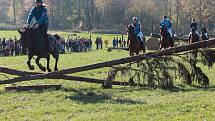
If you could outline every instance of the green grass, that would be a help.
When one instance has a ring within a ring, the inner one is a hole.
[[[94,42],[97,37],[102,37],[104,41],[105,39],[106,41],[106,39],[110,41],[111,42],[115,36],[115,38],[117,37],[122,38],[122,35],[112,34],[104,34],[88,33],[77,33],[65,32],[61,32],[50,30],[49,33],[54,34],[58,34],[62,36],[63,38],[67,39],[68,36],[70,36],[70,38],[76,38],[75,34],[76,36],[77,34],[77,38],[79,36],[81,37],[90,38],[90,34],[93,41],[94,39]],[[15,31],[0,30],[0,38],[4,38],[4,37],[8,39],[9,38],[14,38],[16,36],[18,39],[20,36],[18,32],[18,31],[13,30]],[[125,34],[124,37],[126,37]]]
[[[102,89],[100,84],[93,84],[62,80],[39,80],[28,82],[16,83],[19,85],[46,84],[62,84],[63,88],[58,91],[51,90],[38,92],[5,92],[4,89],[5,85],[0,86],[0,120],[5,121],[16,120],[20,121],[27,120],[34,121],[47,120],[60,121],[58,120],[67,121],[87,121],[91,120],[100,121],[149,121],[203,121],[201,120],[210,121],[215,120],[215,102],[214,104],[215,96],[215,66],[210,70],[206,67],[202,66],[204,71],[209,77],[211,81],[210,88],[206,89],[200,88],[197,86],[183,86],[178,85],[178,88],[174,90],[168,90],[145,88],[127,87],[113,86],[113,89]],[[89,53],[76,53],[60,55],[59,69],[63,69],[96,63],[129,56],[127,51],[114,51],[110,53],[105,50],[93,51]],[[28,71],[27,65],[25,63],[27,56],[20,56],[18,57],[0,57],[0,66],[3,66],[24,71]],[[107,77],[107,68],[103,69],[99,69],[75,74],[73,75],[87,77],[98,78],[102,79]],[[0,79],[7,79],[2,75],[0,75]],[[51,67],[53,68],[54,60],[52,59]],[[43,65],[46,60],[42,60]],[[15,76],[7,75],[11,78]],[[39,71],[38,67],[35,71]]]
[[[14,38],[16,35],[18,39],[20,37],[18,31],[7,31],[3,30],[5,31],[1,30],[0,31],[0,36],[1,40],[3,38],[9,39],[10,38]]]

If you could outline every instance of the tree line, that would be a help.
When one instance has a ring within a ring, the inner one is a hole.
[[[185,34],[189,32],[189,25],[194,17],[199,25],[199,29],[204,23],[208,28],[212,32],[214,28],[215,18],[215,0],[44,0],[44,2],[47,6],[49,13],[50,24],[50,28],[55,29],[69,29],[79,31],[83,30],[86,31],[110,32],[114,32],[125,33],[125,25],[131,22],[132,17],[135,16],[139,18],[142,24],[143,31],[146,35],[152,32],[157,33],[159,30],[159,23],[163,15],[166,15],[170,17],[173,23],[174,29],[175,32]],[[35,0],[0,0],[0,23],[24,24],[26,20],[28,13],[33,6]]]

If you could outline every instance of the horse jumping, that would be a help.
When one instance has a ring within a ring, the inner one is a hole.
[[[41,70],[45,72],[47,68],[48,73],[52,71],[49,66],[50,62],[50,55],[52,55],[55,59],[55,64],[54,71],[58,71],[58,66],[59,54],[57,48],[57,43],[52,49],[48,49],[46,48],[47,46],[45,40],[46,37],[42,37],[42,36],[39,30],[37,29],[33,29],[32,27],[30,28],[26,28],[23,30],[19,30],[17,31],[21,34],[21,38],[20,38],[23,48],[27,48],[28,50],[28,59],[27,64],[30,70],[34,70],[36,68],[32,65],[31,64],[31,58],[32,60],[33,56],[37,56],[36,60],[35,61],[37,65]],[[46,68],[40,64],[40,59],[42,58],[46,58],[47,60],[47,66]],[[58,38],[58,36],[56,36],[48,35],[48,38],[54,42],[54,41],[57,42]]]

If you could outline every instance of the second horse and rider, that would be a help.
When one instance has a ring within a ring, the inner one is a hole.
[[[164,49],[169,47],[173,47],[174,45],[174,35],[172,31],[172,24],[171,19],[164,15],[160,23],[160,27],[161,29],[160,34],[161,38],[160,43],[160,49],[164,48]],[[201,29],[201,35],[198,33],[197,24],[194,18],[190,26],[190,30],[188,42],[191,43],[193,42],[191,40],[190,42],[192,35],[192,31],[194,31],[196,38],[199,38],[194,42],[198,41],[203,40],[208,40],[209,38],[205,24]],[[134,32],[138,41],[141,43],[141,46],[144,50],[145,46],[144,39],[144,35],[142,31],[141,30],[141,24],[140,20],[136,17],[133,17],[131,25],[135,28],[135,30]],[[166,33],[162,33],[162,28],[164,28],[166,29]],[[166,44],[167,45],[162,45],[162,44]],[[166,34],[166,38],[165,36]]]
[[[51,70],[49,66],[50,59],[50,55],[52,55],[55,59],[55,65],[54,70],[58,72],[58,68],[57,66],[58,64],[59,54],[56,48],[56,44],[55,42],[61,38],[57,35],[52,36],[52,35],[47,34],[49,23],[46,6],[43,5],[43,0],[35,0],[35,2],[36,6],[32,8],[28,16],[27,23],[27,27],[22,31],[18,30],[21,35],[21,42],[24,48],[28,49],[28,59],[27,64],[30,70],[34,70],[35,69],[33,65],[31,65],[31,60],[34,56],[38,56],[35,60],[37,65],[42,71],[46,71],[47,69],[50,73]],[[127,25],[128,32],[129,34],[128,39],[130,39],[129,47],[130,55],[132,55],[135,53],[138,55],[141,50],[145,53],[145,42],[144,44],[145,39],[144,35],[141,30],[141,24],[138,18],[137,17],[133,17],[132,22],[128,27]],[[170,47],[174,46],[173,41],[172,24],[170,19],[166,16],[165,15],[160,23],[161,31],[161,41],[170,44],[165,47]],[[195,36],[199,36],[197,30],[197,25],[194,19],[191,25],[191,30],[190,37],[194,36],[193,38],[197,38]],[[40,63],[40,58],[46,58],[47,60],[47,68],[43,67]],[[207,39],[208,37],[207,32],[205,27],[203,27],[202,30],[202,35]],[[30,26],[33,18],[35,18],[35,22],[34,22],[33,26]],[[169,41],[170,42],[165,42],[165,41]],[[162,42],[161,43],[162,46]]]

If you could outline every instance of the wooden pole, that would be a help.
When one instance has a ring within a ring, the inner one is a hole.
[[[83,77],[69,76],[65,75],[61,75],[57,77],[51,77],[47,79],[61,79],[75,81],[86,82],[90,83],[103,84],[103,82],[107,81],[105,80],[99,79],[87,78]],[[42,74],[44,73],[31,72],[21,71],[13,69],[6,68],[4,67],[0,67],[0,72],[3,73],[9,74],[11,75],[22,76],[26,76],[35,75]],[[16,82],[16,78],[14,79],[7,80],[1,81],[0,80],[0,84],[11,84],[11,81],[13,84],[15,80]],[[117,85],[121,85],[125,86],[130,84],[126,82],[120,82],[114,81],[110,84]]]

